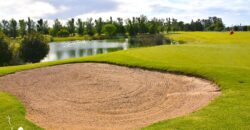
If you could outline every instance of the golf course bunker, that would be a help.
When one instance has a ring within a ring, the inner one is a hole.
[[[130,68],[113,65],[92,63],[81,63],[77,64],[71,64],[48,67],[19,72],[5,76],[0,77],[0,90],[14,95],[23,102],[27,111],[27,118],[38,125],[46,129],[53,130],[113,130],[134,129],[141,128],[156,122],[184,115],[197,110],[209,104],[209,102],[219,95],[218,87],[213,83],[209,81],[197,78],[145,70],[141,69]]]

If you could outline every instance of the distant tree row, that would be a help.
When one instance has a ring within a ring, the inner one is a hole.
[[[240,31],[250,31],[250,24],[249,26],[245,25],[241,26],[243,25],[236,25],[234,26],[225,28],[227,29],[225,30],[229,30]]]
[[[146,16],[142,15],[140,17],[136,17],[130,18],[125,20],[121,18],[118,18],[115,20],[111,17],[107,20],[104,21],[102,18],[96,19],[89,18],[85,22],[81,19],[71,19],[67,21],[66,25],[63,25],[60,20],[56,19],[51,27],[49,26],[48,21],[41,19],[35,22],[35,21],[29,18],[25,21],[26,20],[21,20],[17,21],[14,19],[8,20],[2,20],[0,23],[0,30],[7,36],[15,38],[19,36],[23,37],[27,34],[29,34],[33,32],[37,32],[43,34],[61,37],[65,37],[79,35],[87,35],[91,36],[96,35],[102,35],[104,34],[110,37],[119,35],[123,35],[127,34],[131,36],[135,36],[138,34],[157,34],[162,32],[185,31],[221,31],[234,29],[236,31],[250,31],[250,26],[238,26],[231,28],[228,27],[226,28],[221,18],[214,17],[210,17],[207,19],[199,19],[195,21],[193,20],[189,23],[185,23],[174,18],[158,19],[157,18],[149,19]]]
[[[42,19],[41,19],[36,22],[35,22],[31,19],[29,17],[27,21],[23,20],[16,21],[15,19],[8,20],[10,21],[4,20],[3,19],[1,23],[0,24],[0,31],[4,33],[7,36],[15,38],[19,36],[23,37],[28,34],[35,32],[37,32],[43,34],[49,34],[49,29],[50,29],[47,21],[45,21]]]

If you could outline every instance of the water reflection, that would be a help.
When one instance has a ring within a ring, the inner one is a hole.
[[[43,62],[47,61],[51,61],[65,59],[79,57],[94,55],[99,54],[104,54],[112,51],[121,50],[127,50],[128,48],[128,41],[127,39],[122,42],[120,41],[96,40],[90,41],[80,41],[64,42],[54,43],[56,42],[49,43],[50,47],[50,51],[46,58],[43,61]]]

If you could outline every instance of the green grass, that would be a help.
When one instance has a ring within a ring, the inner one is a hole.
[[[73,37],[53,37],[53,41],[56,42],[70,41],[83,40],[87,40],[91,39],[87,36],[75,36]]]
[[[222,95],[207,106],[207,107],[182,117],[177,118],[156,123],[143,129],[148,130],[230,130],[246,130],[250,129],[250,48],[250,33],[235,33],[237,34],[229,38],[228,33],[206,33],[196,32],[192,33],[171,34],[170,37],[179,40],[187,41],[187,44],[176,46],[161,46],[145,48],[134,49],[89,57],[83,58],[78,58],[52,62],[0,68],[0,75],[4,75],[18,71],[47,66],[70,63],[87,62],[104,62],[134,67],[137,67],[165,71],[182,73],[188,75],[193,75],[206,78],[215,82],[221,87]],[[24,107],[16,98],[5,93],[0,93],[0,129],[8,129],[6,117],[7,115],[11,115],[13,117],[15,126],[22,126],[26,129],[40,129],[25,119],[25,111]]]
[[[124,41],[126,37],[124,36],[118,36],[111,39],[107,39],[107,37],[103,35],[98,36],[100,35],[89,36],[87,35],[82,36],[76,35],[77,36],[63,37],[53,37],[52,40],[54,42],[59,42],[72,41],[76,41],[81,40],[79,41],[84,40],[105,40],[103,39],[114,41],[114,40],[117,41]]]
[[[234,44],[239,43],[244,43],[249,44],[250,34],[250,32],[235,32],[235,34],[234,35],[230,35],[229,32],[180,32],[176,33],[173,33],[167,36],[178,41],[181,40],[181,41],[185,41],[191,43],[212,43],[216,44],[221,43],[227,44],[230,43]]]

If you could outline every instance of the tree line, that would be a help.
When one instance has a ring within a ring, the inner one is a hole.
[[[13,19],[9,20],[2,20],[0,23],[0,31],[7,35],[7,36],[15,38],[19,36],[23,37],[27,34],[33,32],[37,32],[41,34],[49,35],[57,37],[65,37],[78,35],[82,36],[83,35],[87,35],[91,36],[96,35],[102,35],[104,34],[111,37],[113,36],[122,35],[136,36],[138,34],[155,34],[163,32],[184,31],[227,31],[233,29],[236,31],[250,31],[250,26],[244,26],[243,29],[239,26],[234,26],[233,28],[225,27],[222,19],[217,17],[210,17],[207,19],[203,19],[193,20],[189,23],[185,23],[176,19],[172,18],[160,19],[156,18],[150,19],[143,15],[139,17],[134,17],[126,19],[118,18],[114,20],[111,16],[109,20],[104,20],[101,18],[96,19],[90,18],[84,21],[81,19],[71,19],[67,21],[66,25],[63,25],[60,20],[56,19],[51,27],[49,25],[47,20],[39,19],[37,22],[29,18],[26,20],[18,20]]]

